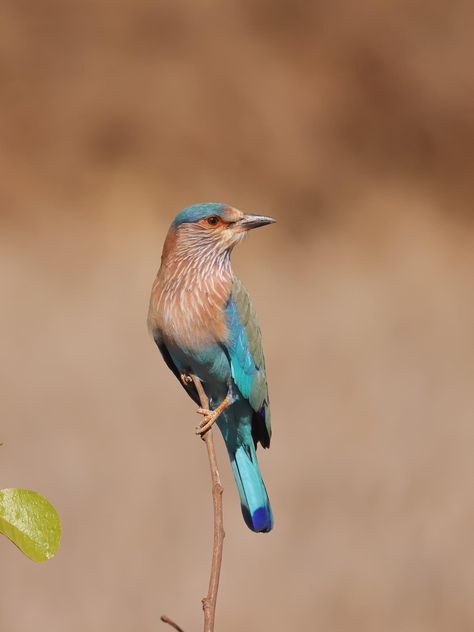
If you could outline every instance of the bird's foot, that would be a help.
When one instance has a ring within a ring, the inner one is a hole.
[[[229,393],[224,400],[217,406],[215,410],[211,410],[207,409],[201,407],[197,409],[197,413],[204,416],[203,420],[196,429],[196,433],[202,437],[214,424],[217,420],[222,411],[226,409],[233,401],[232,397]]]
[[[189,374],[185,373],[181,373],[180,376],[180,378],[182,382],[186,389],[192,382],[192,378]]]
[[[213,426],[217,419],[220,413],[216,410],[214,411],[207,409],[202,408],[198,408],[196,412],[203,415],[203,419],[201,423],[196,427],[196,434],[202,436]]]

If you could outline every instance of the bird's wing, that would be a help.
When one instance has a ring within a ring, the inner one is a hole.
[[[226,307],[226,317],[229,336],[227,346],[227,350],[231,364],[232,377],[242,395],[250,404],[254,412],[252,423],[252,433],[255,443],[260,442],[264,448],[270,445],[271,431],[271,423],[267,382],[261,335],[257,322],[255,311],[246,290],[238,279],[234,279],[231,294]]]
[[[198,394],[196,388],[192,382],[187,385],[184,384],[181,379],[181,375],[178,369],[174,363],[172,358],[164,342],[156,331],[153,335],[154,340],[160,351],[165,362],[168,367],[174,374],[177,378],[180,383],[184,388],[190,397],[200,406],[200,399]]]

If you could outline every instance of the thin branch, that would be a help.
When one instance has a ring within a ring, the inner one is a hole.
[[[213,504],[214,524],[213,549],[210,578],[207,596],[202,599],[204,615],[204,632],[213,632],[222,558],[223,550],[223,543],[225,535],[223,523],[223,502],[222,498],[223,490],[220,479],[215,452],[212,429],[211,427],[202,437],[206,445],[209,461],[211,475]],[[196,376],[191,375],[200,399],[202,409],[209,409],[209,401],[201,382]]]
[[[161,616],[161,621],[168,624],[178,632],[184,632],[182,628],[178,626],[175,622],[165,615]]]
[[[223,502],[222,498],[223,490],[220,479],[215,452],[212,430],[212,426],[201,437],[206,445],[208,455],[212,484],[214,527],[212,560],[208,591],[207,595],[202,600],[204,616],[204,632],[213,632],[221,567],[222,563],[223,543],[225,535],[223,523]],[[201,408],[209,410],[209,401],[201,382],[195,375],[190,375],[199,396]],[[165,615],[160,619],[179,632],[184,632],[177,624]]]

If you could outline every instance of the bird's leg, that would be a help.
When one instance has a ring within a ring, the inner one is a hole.
[[[184,373],[184,372],[180,374],[181,383],[182,382],[185,388],[189,388],[188,387],[192,382],[193,381],[191,377],[188,373]]]
[[[234,399],[231,390],[230,390],[225,398],[214,410],[210,410],[202,408],[197,408],[197,413],[201,414],[204,416],[203,420],[200,425],[196,428],[196,434],[203,436],[214,424],[217,420],[220,414],[233,403]]]

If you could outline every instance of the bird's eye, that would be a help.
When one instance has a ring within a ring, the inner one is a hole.
[[[207,218],[208,225],[215,226],[218,224],[219,220],[220,219],[216,216],[211,216]]]

